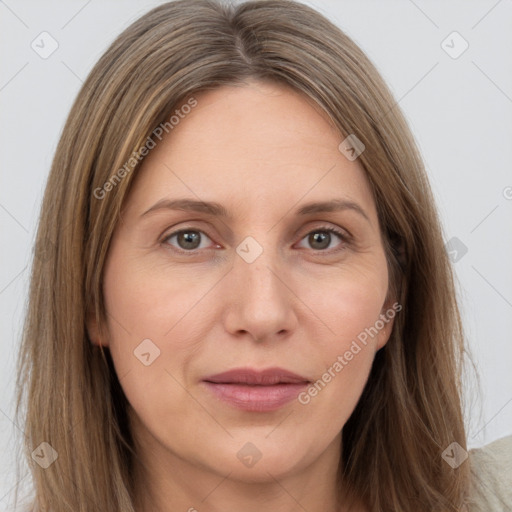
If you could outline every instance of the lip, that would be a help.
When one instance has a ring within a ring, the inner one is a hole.
[[[203,379],[203,383],[210,392],[221,400],[241,410],[256,412],[265,412],[277,410],[296,398],[299,394],[310,382],[307,378],[281,368],[270,368],[259,371],[248,368],[240,368],[209,376]]]

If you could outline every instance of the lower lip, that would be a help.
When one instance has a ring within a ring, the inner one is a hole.
[[[259,412],[265,412],[277,410],[297,398],[300,392],[304,390],[308,384],[307,382],[301,383],[291,383],[262,386],[252,386],[240,384],[231,384],[215,383],[204,381],[203,382],[212,393],[225,402],[233,406],[246,411]]]

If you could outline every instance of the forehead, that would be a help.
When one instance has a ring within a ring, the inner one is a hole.
[[[179,118],[179,122],[147,156],[138,174],[133,194],[136,202],[156,201],[164,197],[196,196],[197,199],[236,203],[237,207],[257,208],[295,204],[303,198],[305,202],[320,199],[343,196],[362,203],[370,212],[374,210],[373,199],[364,169],[358,161],[350,161],[337,149],[343,138],[329,120],[327,115],[311,99],[283,85],[254,81],[243,85],[225,86],[193,95],[198,104]]]

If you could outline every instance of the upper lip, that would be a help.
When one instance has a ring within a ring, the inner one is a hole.
[[[283,383],[306,383],[310,381],[304,377],[284,369],[275,367],[277,368],[269,368],[261,370],[256,370],[248,368],[237,368],[224,372],[206,377],[202,380],[209,382],[216,383],[233,384],[237,383],[241,384],[258,385],[273,385]]]

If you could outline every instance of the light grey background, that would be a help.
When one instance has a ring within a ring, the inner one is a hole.
[[[469,447],[476,447],[512,433],[512,173],[512,1],[420,1],[316,0],[307,2],[336,23],[366,51],[392,89],[411,126],[424,157],[443,220],[446,240],[456,237],[467,247],[467,253],[454,264],[460,285],[460,298],[469,345],[480,372],[483,401],[478,401],[468,385],[465,399],[474,406],[466,412]],[[72,102],[88,72],[115,36],[158,1],[113,0],[22,1],[0,1],[0,54],[1,156],[0,221],[2,246],[0,268],[0,351],[0,510],[5,510],[10,503],[15,482],[13,444],[23,426],[12,423],[15,362],[26,299],[31,252],[42,194],[56,144]],[[49,36],[39,36],[46,30],[58,43],[57,51],[44,60],[30,45],[51,48]],[[454,60],[441,45],[453,53],[463,47],[452,31],[456,31],[470,44],[467,50]]]

